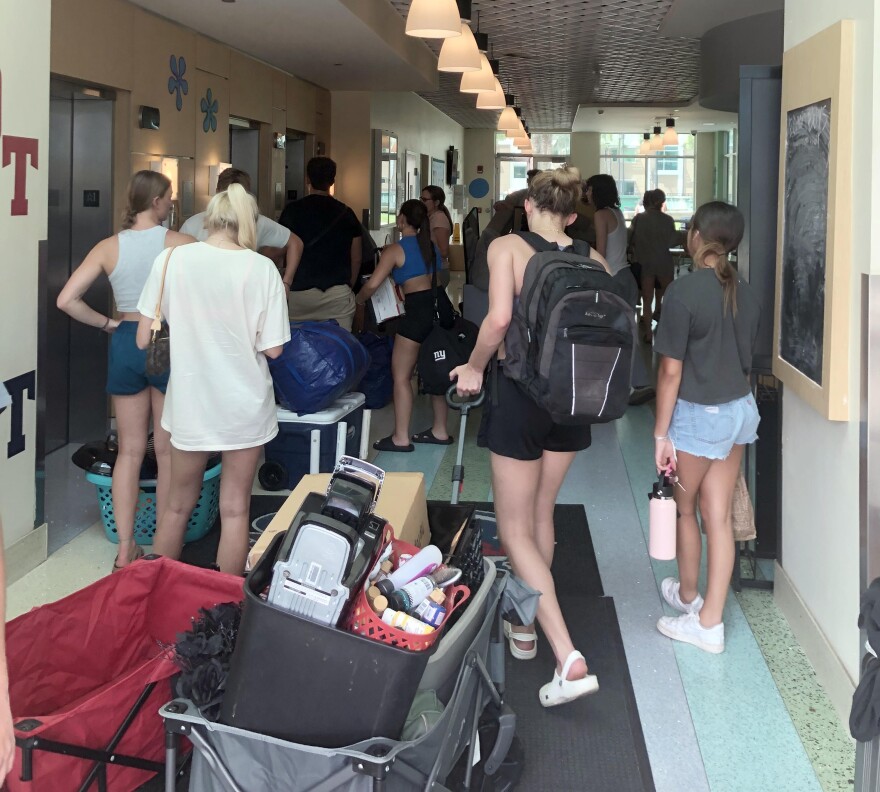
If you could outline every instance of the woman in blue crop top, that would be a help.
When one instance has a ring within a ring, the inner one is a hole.
[[[401,318],[392,353],[392,372],[394,383],[395,430],[391,435],[376,442],[374,448],[384,451],[412,452],[414,442],[448,445],[454,442],[447,429],[448,408],[444,396],[432,396],[433,426],[410,437],[409,425],[413,407],[412,378],[421,344],[428,336],[433,326],[434,302],[432,283],[432,268],[440,269],[442,262],[439,250],[432,240],[427,208],[420,200],[412,199],[402,204],[397,219],[397,227],[401,235],[400,241],[385,248],[374,273],[358,294],[357,303],[362,306],[390,275],[403,293],[405,302],[405,315]],[[437,302],[441,325],[448,327],[453,323],[453,307],[444,289],[437,287]]]
[[[129,185],[127,206],[120,233],[98,242],[71,276],[57,298],[57,307],[78,321],[111,335],[108,363],[107,392],[111,395],[118,434],[119,449],[112,480],[112,500],[119,541],[113,572],[144,554],[134,541],[134,528],[139,490],[139,475],[146,451],[151,417],[154,431],[154,446],[159,467],[157,501],[159,508],[164,506],[170,482],[170,438],[160,423],[167,377],[149,377],[145,370],[145,352],[136,347],[135,333],[140,315],[137,309],[138,299],[156,258],[166,248],[196,241],[193,237],[163,228],[162,224],[170,213],[172,189],[171,181],[161,173],[145,170],[134,173]],[[110,279],[119,319],[92,309],[83,299],[88,290],[104,274]]]

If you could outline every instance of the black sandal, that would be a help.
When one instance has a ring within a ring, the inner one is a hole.
[[[411,436],[412,443],[433,444],[446,446],[450,445],[454,442],[454,438],[450,436],[443,440],[437,438],[430,428]]]
[[[392,452],[413,452],[415,447],[411,443],[405,446],[394,444],[391,434],[386,437],[374,442],[373,446],[374,450]]]

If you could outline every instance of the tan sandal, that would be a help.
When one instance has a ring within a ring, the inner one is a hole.
[[[144,556],[144,551],[142,547],[136,544],[135,543],[135,548],[129,558],[129,564],[140,559]],[[114,560],[111,573],[117,572],[125,568],[125,566],[118,566],[115,559]]]

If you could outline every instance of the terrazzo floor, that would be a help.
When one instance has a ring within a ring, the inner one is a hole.
[[[707,655],[694,648],[667,641],[653,627],[663,610],[658,591],[659,580],[674,571],[674,564],[649,561],[646,548],[647,493],[652,475],[651,410],[647,407],[631,408],[621,421],[595,428],[593,447],[578,455],[560,494],[559,502],[585,505],[604,587],[614,597],[657,792],[810,792],[852,790],[855,748],[769,592],[747,589],[729,596],[725,611],[727,650],[720,656]],[[108,572],[115,551],[104,538],[100,524],[94,524],[51,555],[47,562],[9,587],[7,619],[35,606],[65,596]],[[456,447],[423,445],[410,454],[371,453],[374,462],[387,470],[417,470],[424,473],[429,498],[448,500]],[[476,447],[479,411],[470,416],[466,434],[464,500],[489,500],[491,487],[487,454]],[[373,413],[371,440],[389,434],[392,418],[390,407]],[[413,428],[430,423],[428,404],[418,398]],[[450,414],[449,431],[458,436],[458,414]]]

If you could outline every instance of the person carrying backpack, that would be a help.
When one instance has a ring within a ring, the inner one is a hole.
[[[579,313],[578,325],[602,321],[582,314],[602,315],[616,327],[607,326],[610,333],[629,332],[628,349],[631,356],[634,324],[627,301],[618,296],[606,262],[585,243],[574,244],[563,230],[571,222],[581,191],[580,175],[574,167],[538,173],[531,181],[525,206],[530,234],[509,234],[493,241],[489,249],[489,309],[470,360],[450,373],[461,396],[478,394],[483,387],[484,371],[497,352],[499,361],[492,369],[477,444],[490,450],[494,498],[499,534],[516,574],[541,594],[537,617],[553,651],[557,662],[552,681],[540,688],[539,700],[546,707],[562,704],[598,690],[597,676],[590,674],[583,655],[574,648],[560,608],[551,572],[555,540],[553,517],[556,497],[576,453],[591,445],[590,421],[606,420],[602,404],[577,388],[569,393],[570,411],[561,407],[555,375],[568,374],[570,388],[576,385],[570,375],[579,352],[563,316]],[[535,658],[537,638],[533,625],[508,628],[509,647],[515,659]],[[553,356],[567,343],[569,361],[564,371],[550,363],[553,372],[544,378],[530,351]],[[614,411],[623,411],[629,392],[629,360],[622,350],[609,345],[618,361],[614,372],[625,371],[625,393],[611,395]],[[537,338],[547,325],[536,296],[557,318],[556,333]],[[591,326],[578,333],[599,333],[604,346],[610,343],[606,333]],[[565,301],[571,297],[582,298],[590,294],[590,307]],[[536,307],[537,325],[525,324],[530,307]],[[579,401],[591,416],[581,415]],[[581,285],[569,289],[577,278]]]

